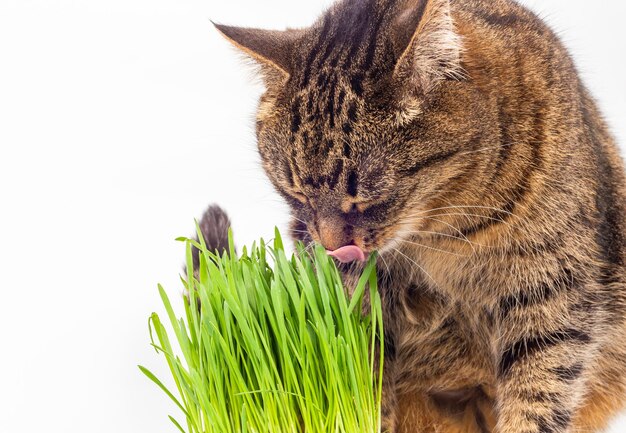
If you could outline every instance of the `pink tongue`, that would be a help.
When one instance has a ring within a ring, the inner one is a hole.
[[[365,255],[363,251],[359,247],[352,245],[348,245],[350,246],[345,246],[333,251],[328,251],[327,253],[338,260],[343,263],[350,263],[356,261],[365,262]]]

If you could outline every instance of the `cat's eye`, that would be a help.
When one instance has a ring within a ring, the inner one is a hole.
[[[371,207],[381,202],[381,200],[366,200],[364,199],[360,200],[350,199],[346,199],[342,205],[342,211],[347,214],[348,213],[362,213]]]
[[[288,192],[289,195],[298,201],[303,204],[308,204],[309,202],[308,197],[301,192],[300,191],[291,189]]]
[[[363,213],[365,212],[372,207],[375,206],[381,202],[383,200],[368,200],[370,201],[366,201],[359,203],[356,204],[356,209],[357,207],[358,212]]]

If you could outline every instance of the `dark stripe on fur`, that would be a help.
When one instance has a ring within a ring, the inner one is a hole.
[[[507,127],[512,124],[511,117],[508,113],[505,112],[502,106],[499,113],[500,133],[500,147],[493,178],[494,180],[500,177],[503,169],[510,157],[512,148],[514,144]]]
[[[598,183],[596,195],[596,205],[599,222],[596,239],[605,260],[610,265],[619,268],[624,267],[624,260],[622,256],[622,249],[626,243],[620,223],[620,199],[615,187],[611,182],[615,177],[607,155],[600,144],[596,144],[594,148],[596,155],[598,167]]]
[[[338,182],[343,171],[344,166],[344,162],[343,159],[339,159],[332,173],[329,177],[328,184],[328,186],[331,190],[334,189]]]
[[[529,357],[536,353],[566,342],[590,343],[591,337],[586,333],[577,329],[566,329],[534,337],[523,338],[512,344],[508,348],[504,350],[499,363],[499,377],[507,376],[512,368],[516,363]]]
[[[379,31],[384,19],[384,14],[380,12],[380,15],[377,20],[371,33],[370,40],[367,48],[365,60],[363,66],[362,64],[362,69],[368,71],[371,69],[374,62]]]
[[[291,110],[292,116],[291,127],[291,131],[294,135],[299,131],[301,124],[300,106],[302,102],[300,97],[294,99]]]
[[[348,117],[351,122],[355,122],[357,117],[357,110],[356,103],[353,101],[352,101],[349,106],[348,111]]]
[[[480,222],[460,230],[466,238],[490,228],[495,225],[499,224],[506,223],[517,207],[526,197],[531,191],[531,179],[532,175],[542,164],[541,147],[544,137],[544,120],[540,113],[538,108],[535,121],[535,131],[538,135],[534,141],[529,144],[532,149],[532,159],[520,177],[520,182],[517,188],[510,193],[510,200],[506,203],[501,211],[496,211],[491,214],[489,218],[483,218]]]
[[[545,404],[549,403],[553,404],[557,403],[562,400],[562,396],[559,394],[554,392],[540,391],[534,391],[524,390],[519,392],[520,398],[529,403],[538,403]]]
[[[317,55],[324,43],[330,30],[331,23],[330,20],[330,14],[326,14],[323,19],[322,28],[316,44],[313,49],[309,53],[304,64],[304,73],[301,82],[301,87],[306,87],[309,83],[313,65],[315,59]]]
[[[339,94],[337,104],[336,112],[337,116],[340,116],[343,110],[344,100],[345,102],[346,93],[345,89],[342,89]]]
[[[522,310],[526,308],[542,304],[552,299],[560,293],[570,291],[578,288],[579,283],[570,269],[564,268],[559,276],[551,281],[542,283],[536,287],[527,288],[517,293],[502,297],[499,303],[500,312],[502,318],[506,318],[513,310]]]
[[[564,409],[556,409],[553,413],[551,417],[547,417],[534,415],[529,415],[529,418],[533,419],[537,422],[538,432],[541,433],[560,433],[566,430],[571,421],[571,413]]]
[[[556,374],[558,378],[562,381],[567,382],[572,382],[580,377],[584,369],[583,363],[578,363],[568,367],[564,366],[555,368],[552,370],[554,374]]]
[[[347,143],[344,143],[343,152],[344,157],[349,159],[351,155],[351,149],[349,143],[345,142]]]
[[[356,197],[358,193],[358,176],[356,172],[356,171],[353,170],[349,172],[347,182],[347,188],[346,192],[352,197]]]
[[[510,27],[518,24],[521,22],[526,22],[520,16],[512,14],[502,15],[486,13],[479,15],[486,23],[493,26],[502,27]]]
[[[411,167],[406,169],[400,170],[399,173],[403,176],[407,177],[414,176],[418,172],[431,166],[437,164],[446,160],[454,156],[459,151],[454,150],[449,152],[438,154],[433,155],[426,159],[415,164]]]
[[[358,73],[350,77],[350,83],[352,91],[359,97],[363,95],[363,75],[362,73]]]
[[[329,125],[332,130],[335,126],[335,100],[337,80],[336,77],[330,79],[329,85],[328,100],[326,107],[325,114],[329,120]]]

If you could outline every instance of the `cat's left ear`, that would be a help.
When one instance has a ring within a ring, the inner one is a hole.
[[[292,61],[295,44],[301,37],[301,30],[289,30],[281,31],[236,27],[213,23],[219,32],[238,49],[251,58],[261,67],[266,83],[270,85],[285,82],[292,72]]]
[[[450,0],[406,0],[406,4],[396,20],[394,28],[394,42],[398,53],[401,53],[394,69],[394,78],[402,84],[409,92],[424,95],[431,91],[438,83],[448,78],[458,78],[462,77],[461,59],[462,45],[461,38],[456,30],[451,16],[450,5]]]

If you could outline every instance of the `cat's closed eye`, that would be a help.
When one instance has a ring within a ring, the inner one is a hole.
[[[379,203],[384,201],[384,199],[378,198],[376,199],[348,199],[343,202],[341,206],[342,213],[363,213],[372,207]]]
[[[297,189],[291,188],[290,189],[286,191],[287,195],[296,200],[302,204],[307,205],[305,204],[309,204],[309,198],[301,191]]]

